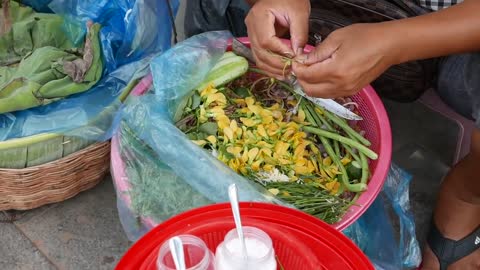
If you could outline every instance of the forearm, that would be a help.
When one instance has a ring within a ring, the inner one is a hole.
[[[392,41],[392,49],[394,54],[396,54],[396,62],[400,63],[412,60],[423,59],[448,55],[452,54],[476,51],[480,51],[480,0],[466,0],[465,2],[438,12],[403,20],[387,22],[383,25],[387,34]]]

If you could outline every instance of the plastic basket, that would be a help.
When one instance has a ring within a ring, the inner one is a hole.
[[[258,203],[241,203],[241,209],[242,219],[245,226],[255,226],[265,231],[272,239],[278,260],[285,269],[292,270],[339,270],[359,270],[374,269],[366,256],[345,236],[318,219],[299,211],[292,209],[270,204]],[[183,234],[190,234],[202,238],[213,253],[216,248],[223,240],[227,232],[234,228],[232,213],[228,202],[194,209],[178,215],[156,227],[137,242],[131,248],[120,261],[116,268],[117,270],[130,269],[156,269],[156,261],[159,248],[163,242],[176,235]]]
[[[377,153],[379,157],[376,161],[371,161],[369,165],[372,175],[368,184],[368,189],[362,193],[356,202],[356,204],[352,206],[338,223],[331,225],[338,230],[343,230],[355,222],[368,208],[373,202],[381,190],[388,173],[391,161],[392,149],[392,138],[390,124],[385,108],[381,100],[371,86],[367,86],[356,95],[352,99],[359,104],[360,114],[364,120],[359,123],[360,127],[366,132],[365,137],[372,143],[371,149]],[[129,204],[131,202],[127,191],[130,189],[125,171],[125,167],[120,156],[118,141],[115,136],[112,140],[112,149],[111,153],[112,171],[113,176],[119,194],[124,197],[121,199]],[[141,95],[147,91],[152,85],[153,82],[151,74],[142,80],[135,88],[132,92],[132,95]],[[143,222],[151,228],[157,225],[153,220],[148,217],[141,217]],[[249,44],[248,38],[239,38],[245,44]],[[313,50],[313,46],[308,46],[304,49],[307,51]],[[231,50],[231,46],[227,49]]]

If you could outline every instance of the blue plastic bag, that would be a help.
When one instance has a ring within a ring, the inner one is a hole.
[[[56,133],[82,137],[100,141],[108,139],[111,135],[113,120],[121,104],[118,98],[128,83],[148,73],[148,59],[162,53],[171,46],[171,23],[179,5],[178,0],[46,0],[39,1],[23,0],[23,4],[30,4],[41,11],[50,10],[67,18],[65,28],[66,33],[74,33],[68,30],[72,24],[84,26],[87,20],[98,22],[102,25],[100,36],[102,44],[103,59],[106,67],[103,78],[95,87],[84,93],[72,96],[49,105],[22,111],[4,114],[0,115],[0,141],[44,133]],[[77,31],[71,36],[71,40],[81,40],[84,35],[78,35]],[[106,117],[99,120],[99,114]]]
[[[409,269],[417,267],[421,261],[421,254],[420,249],[415,232],[415,225],[413,216],[410,212],[409,193],[409,184],[412,177],[403,170],[394,164],[392,164],[383,189],[381,194],[359,220],[344,231],[347,236],[357,244],[373,263],[377,270],[390,270]],[[395,230],[393,224],[392,216],[397,219],[400,226],[398,236]],[[395,213],[390,216],[389,213]]]

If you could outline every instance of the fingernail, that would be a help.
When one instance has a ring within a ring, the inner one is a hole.
[[[298,56],[303,55],[304,51],[304,48],[297,48],[296,52],[296,56]]]

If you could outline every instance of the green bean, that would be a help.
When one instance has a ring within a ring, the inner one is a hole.
[[[338,141],[342,143],[358,149],[358,151],[363,153],[368,157],[373,160],[374,160],[378,159],[378,155],[373,151],[365,146],[356,141],[351,139],[319,128],[304,126],[303,129],[304,131],[312,133],[318,135],[318,136],[327,138]]]
[[[333,122],[343,129],[346,133],[354,137],[364,145],[366,146],[370,146],[372,142],[370,142],[360,134],[350,127],[347,122],[337,116],[332,114],[325,110],[322,110],[326,117],[327,117]]]

